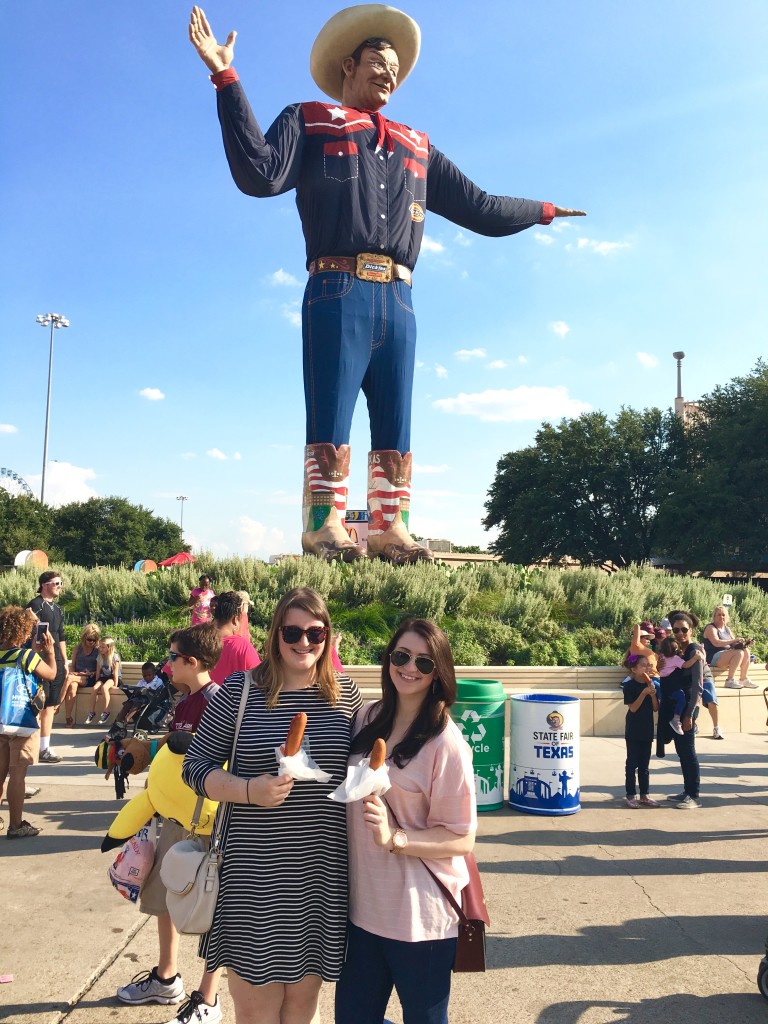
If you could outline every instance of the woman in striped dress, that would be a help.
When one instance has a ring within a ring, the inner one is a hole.
[[[326,798],[345,779],[352,718],[363,702],[352,679],[335,674],[331,660],[332,644],[330,614],[320,596],[308,587],[290,591],[277,606],[269,629],[263,663],[252,671],[252,683],[240,731],[234,763],[227,772],[220,766],[229,760],[244,679],[243,672],[231,676],[211,702],[184,761],[183,778],[195,790],[223,803],[219,813],[224,815],[219,897],[210,932],[201,938],[200,951],[210,971],[226,965],[238,1023],[279,1024],[280,1020],[309,1024],[315,1014],[321,982],[338,980],[344,956],[348,880],[345,806]],[[297,781],[278,775],[275,748],[284,743],[292,718],[303,710],[308,716],[304,747],[317,766],[332,775],[329,782]]]

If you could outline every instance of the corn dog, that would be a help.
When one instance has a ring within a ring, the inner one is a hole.
[[[386,744],[383,739],[377,738],[374,742],[369,761],[369,765],[372,770],[376,770],[384,765],[386,758]]]
[[[286,756],[293,756],[300,751],[307,722],[307,715],[303,712],[299,712],[292,720],[283,749]]]

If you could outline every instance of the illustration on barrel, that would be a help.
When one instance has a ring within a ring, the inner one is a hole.
[[[517,810],[544,815],[561,815],[574,813],[580,809],[579,749],[580,725],[580,698],[545,694],[525,694],[510,696],[510,772],[509,805]]]

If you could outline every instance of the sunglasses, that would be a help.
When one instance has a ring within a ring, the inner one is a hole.
[[[690,627],[673,627],[673,633],[677,634],[678,633],[686,633],[690,632]]]
[[[435,662],[430,658],[426,656],[415,656],[413,660],[418,671],[422,674],[427,675],[432,674],[435,670]],[[412,659],[412,654],[403,650],[395,650],[390,655],[390,662],[397,667],[402,667],[409,663]]]
[[[302,636],[306,636],[308,643],[314,646],[324,643],[327,637],[328,631],[326,627],[322,626],[315,626],[304,629],[294,625],[278,627],[283,640],[287,644],[294,644],[298,642]]]
[[[179,658],[185,661],[190,662],[191,658],[182,654],[181,652],[168,651],[168,659],[172,664]]]

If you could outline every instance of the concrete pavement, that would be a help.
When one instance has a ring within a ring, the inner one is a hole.
[[[622,739],[582,737],[582,811],[564,818],[532,816],[506,810],[482,815],[477,847],[493,924],[488,943],[489,970],[484,976],[456,975],[450,1015],[452,1024],[486,1024],[507,1020],[522,1024],[656,1024],[661,1020],[702,1024],[765,1024],[768,1004],[758,993],[755,979],[768,928],[768,894],[765,859],[768,837],[768,735],[735,733],[723,742],[699,737],[704,808],[686,813],[671,806],[634,810],[622,807],[624,746]],[[98,774],[91,758],[101,730],[57,730],[55,745],[66,761],[56,766],[36,766],[27,777],[43,790],[25,806],[25,817],[45,829],[37,839],[9,842],[0,834],[0,975],[14,974],[14,982],[0,985],[0,1020],[23,1024],[160,1024],[173,1018],[173,1007],[124,1007],[113,998],[116,988],[156,962],[156,927],[116,894],[105,877],[110,857],[99,852],[99,843],[117,809],[113,787]],[[652,796],[680,791],[681,777],[675,756],[652,760]],[[194,937],[182,939],[181,970],[189,991],[198,982],[201,967]],[[332,1023],[332,986],[323,988],[321,1024]],[[235,1024],[225,985],[221,996],[227,1023]],[[396,1024],[403,1021],[394,999],[387,1016]]]

